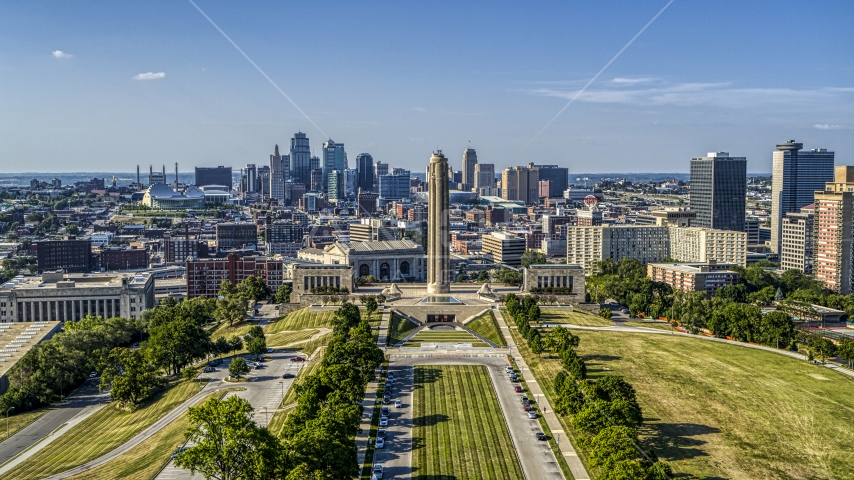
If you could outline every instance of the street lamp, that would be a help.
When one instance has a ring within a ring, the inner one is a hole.
[[[14,407],[10,407],[6,412],[6,427],[7,433],[6,438],[10,437],[9,436],[9,419],[8,421],[10,411],[14,410]]]

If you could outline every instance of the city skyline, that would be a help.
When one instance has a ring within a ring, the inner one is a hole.
[[[688,172],[690,159],[709,151],[728,151],[748,159],[748,171],[770,172],[774,145],[789,139],[836,152],[839,165],[854,162],[854,69],[849,65],[854,43],[844,27],[854,16],[854,7],[844,2],[742,5],[732,2],[711,6],[675,1],[582,93],[578,92],[667,2],[610,6],[542,3],[520,16],[505,8],[487,12],[475,5],[454,5],[454,11],[432,7],[369,4],[366,8],[325,2],[307,7],[273,4],[232,7],[204,1],[196,4],[307,114],[307,120],[188,2],[95,6],[54,4],[43,7],[7,4],[1,7],[0,36],[10,48],[0,58],[0,78],[7,93],[0,104],[8,114],[0,122],[0,157],[7,172],[32,171],[36,161],[42,171],[107,170],[120,150],[128,166],[178,162],[188,170],[195,166],[263,164],[274,144],[284,145],[297,130],[307,133],[316,157],[329,136],[346,145],[352,156],[367,151],[377,161],[421,172],[424,154],[438,148],[453,153],[452,166],[467,146],[477,149],[480,162],[495,164],[496,170],[533,161],[559,164],[575,172]],[[358,34],[329,38],[313,36],[314,18],[324,18],[325,28],[345,29],[359,23]],[[802,22],[784,36],[764,35],[808,9],[821,22]],[[570,99],[578,99],[531,143],[532,139]],[[343,74],[321,76],[331,56]],[[692,34],[719,25],[726,36]],[[288,31],[280,36],[282,19],[288,19]]]

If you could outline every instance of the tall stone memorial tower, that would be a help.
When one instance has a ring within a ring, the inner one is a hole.
[[[427,261],[427,295],[450,293],[450,244],[449,209],[448,161],[440,149],[431,156],[429,168],[428,238]]]

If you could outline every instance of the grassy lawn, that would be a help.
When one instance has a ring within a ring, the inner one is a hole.
[[[257,322],[251,321],[244,321],[230,326],[225,323],[221,324],[213,329],[211,332],[211,339],[215,340],[220,337],[224,337],[228,339],[235,335],[240,336],[246,335],[251,327],[257,325]]]
[[[39,418],[48,412],[50,408],[48,407],[15,415],[11,415],[8,417],[9,435],[13,435]],[[0,441],[5,440],[7,437],[5,418],[0,417]]]
[[[651,447],[680,474],[708,478],[748,479],[767,478],[854,479],[854,458],[850,454],[854,444],[854,380],[830,370],[770,352],[690,338],[636,333],[575,331],[582,340],[578,351],[586,359],[591,378],[608,372],[623,375],[635,388],[645,416],[645,426],[641,433],[647,447]],[[525,346],[520,348],[547,393],[553,398],[552,379],[560,367],[556,359],[538,361]]]
[[[563,311],[542,309],[541,314],[541,319],[543,323],[553,323],[568,324],[591,327],[610,326],[615,324],[611,321],[593,314],[581,311]]]
[[[310,307],[306,307],[290,313],[281,319],[270,323],[266,329],[266,334],[272,334],[287,330],[293,331],[298,330],[322,328],[333,328],[331,323],[335,310],[310,312]]]
[[[288,405],[297,402],[296,387],[303,382],[305,378],[314,373],[317,368],[319,368],[324,351],[322,349],[315,358],[315,359],[300,369],[290,388],[286,392],[285,396],[282,402],[281,406]],[[276,417],[275,415],[271,424],[275,421]]]
[[[107,405],[67,432],[56,440],[5,475],[3,480],[43,478],[64,471],[92,460],[112,450],[131,438],[199,391],[199,383],[187,381],[173,382],[171,387],[159,393],[145,406],[133,412],[121,410],[114,404]]]
[[[434,332],[427,330],[422,330],[410,339],[412,342],[431,343],[466,343],[479,342],[479,339],[468,332],[462,331],[438,331]]]
[[[443,478],[450,479],[522,479],[522,473],[486,369],[482,366],[417,366],[415,370],[415,390],[412,441],[413,454],[412,461],[413,479]]]
[[[672,328],[670,323],[654,322],[646,322],[628,321],[619,323],[626,326],[652,328],[670,331]]]
[[[158,432],[144,441],[132,450],[106,463],[86,472],[70,477],[71,480],[111,480],[116,479],[149,480],[168,462],[171,454],[178,448],[184,444],[184,432],[190,426],[185,413]],[[228,390],[223,390],[209,395],[196,404],[198,405],[210,398],[215,397],[221,398]]]
[[[464,326],[500,346],[507,346],[504,337],[501,333],[493,312],[490,310],[474,319]]]
[[[413,330],[419,326],[417,324],[399,315],[392,313],[391,316],[388,334],[388,345],[393,346],[401,342]]]
[[[266,342],[269,347],[279,347],[287,345],[294,342],[306,340],[319,331],[315,329],[306,329],[308,330],[296,331],[282,331],[273,335],[267,334],[266,337]]]

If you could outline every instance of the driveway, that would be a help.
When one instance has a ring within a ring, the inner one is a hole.
[[[395,391],[391,398],[403,400],[403,409],[391,409],[390,422],[387,428],[386,445],[383,450],[375,450],[373,462],[383,464],[390,478],[412,478],[412,443],[413,367],[417,365],[484,365],[488,369],[504,418],[494,421],[506,421],[525,478],[529,480],[554,480],[564,478],[547,442],[536,441],[534,433],[541,430],[538,422],[528,418],[521,405],[519,398],[505,372],[508,363],[506,355],[498,353],[486,354],[409,355],[392,353],[389,363],[389,370],[395,374]]]

